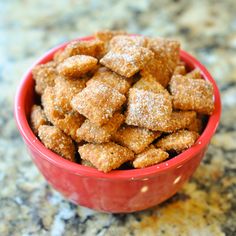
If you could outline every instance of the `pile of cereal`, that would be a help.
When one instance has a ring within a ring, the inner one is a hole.
[[[207,115],[211,115],[214,109],[213,88],[211,84],[203,79],[198,70],[188,71],[184,63],[179,58],[180,44],[176,40],[127,35],[125,32],[111,31],[96,32],[94,39],[87,41],[75,41],[67,45],[64,50],[55,53],[53,60],[45,64],[37,65],[32,71],[35,82],[35,91],[40,97],[40,104],[32,106],[31,115],[31,125],[32,129],[46,147],[67,159],[106,172],[125,166],[131,168],[143,168],[159,163],[180,153],[192,146],[198,138],[204,127],[203,120]]]

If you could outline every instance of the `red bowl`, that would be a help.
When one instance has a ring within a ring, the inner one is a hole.
[[[46,148],[34,134],[31,129],[28,121],[31,107],[34,102],[34,84],[31,71],[36,64],[46,63],[52,59],[55,52],[66,46],[66,43],[51,50],[47,53],[32,66],[23,77],[17,92],[15,99],[15,106],[14,110],[16,123],[32,159],[38,168],[50,185],[71,201],[77,204],[100,211],[117,213],[120,212],[132,212],[142,210],[151,207],[164,201],[176,193],[195,171],[204,155],[211,139],[216,130],[220,119],[221,109],[220,95],[216,84],[212,77],[203,65],[185,51],[181,51],[181,59],[186,63],[189,68],[199,68],[204,78],[212,83],[214,90],[215,109],[213,113],[209,118],[204,131],[199,138],[195,145],[179,155],[165,162],[143,169],[121,170],[114,170],[107,174],[100,172],[93,168],[88,167],[68,161]],[[87,37],[79,40],[89,40],[93,37]]]

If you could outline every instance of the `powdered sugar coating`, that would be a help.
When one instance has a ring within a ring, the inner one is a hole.
[[[53,62],[49,62],[47,63],[38,65],[34,67],[32,71],[33,79],[34,79],[36,84],[35,87],[35,91],[39,94],[41,95],[48,86],[54,86],[55,80],[56,76],[57,78],[56,64]]]
[[[76,55],[68,58],[58,65],[57,70],[59,74],[59,75],[71,78],[79,77],[91,70],[95,68],[97,64],[98,60],[95,58],[90,56],[82,55]]]
[[[130,77],[134,75],[135,73],[144,68],[144,67],[149,61],[153,59],[154,55],[149,49],[143,47],[137,46],[125,45],[127,46],[118,47],[118,46],[110,50],[100,61],[101,64],[107,67],[113,71],[121,75],[129,78]]]
[[[108,122],[111,117],[113,116],[114,112],[121,108],[122,105],[126,100],[125,96],[120,93],[115,89],[113,89],[100,82],[95,81],[90,84],[79,93],[75,95],[71,102],[73,109],[83,115],[90,120],[90,121],[98,126],[100,126]]]
[[[121,166],[124,162],[130,161],[134,159],[134,155],[132,151],[127,148],[121,146],[112,142],[108,142],[110,143],[98,144],[86,144],[82,146],[79,147],[79,153],[82,159],[90,161],[99,171],[102,171],[106,173]]]
[[[44,108],[44,110],[48,120],[54,125],[58,127],[60,129],[65,133],[73,138],[73,139],[78,141],[77,138],[76,133],[77,129],[81,126],[84,120],[84,117],[77,112],[73,111],[65,112],[63,112],[61,108],[55,105],[55,92],[53,87],[47,87],[42,97],[42,104]]]
[[[75,161],[75,147],[71,138],[62,132],[61,130],[54,126],[42,125],[40,125],[38,133],[39,137],[44,145],[51,150],[55,152],[65,158],[71,161]]]
[[[94,143],[102,143],[109,142],[112,136],[117,130],[123,122],[124,120],[124,116],[118,112],[116,112],[110,120],[105,124],[101,126],[97,126],[87,119],[85,121],[77,131],[77,135],[78,139]]]
[[[140,153],[141,152],[151,143],[162,134],[159,132],[154,132],[144,128],[141,128],[133,126],[123,126],[114,134],[112,139],[119,144],[127,147],[136,153]]]
[[[31,127],[33,131],[36,135],[38,134],[38,130],[41,125],[47,125],[49,123],[43,110],[41,107],[42,106],[34,105],[33,105],[31,109],[30,119]]]
[[[134,159],[133,164],[134,168],[143,168],[157,164],[165,160],[169,157],[169,154],[161,149],[160,148],[156,148],[153,146],[149,147],[146,150],[139,154],[135,156],[135,161]]]
[[[106,85],[119,91],[120,93],[125,94],[126,94],[129,89],[131,85],[130,85],[132,80],[119,75],[114,72],[111,71],[104,67],[101,67],[87,83],[87,85],[96,81],[106,84]]]
[[[213,87],[211,83],[202,79],[195,79],[189,78],[185,76],[173,76],[170,82],[170,91],[173,97],[173,106],[175,109],[186,110],[193,110],[199,113],[205,114],[208,115],[212,114],[214,108],[213,91]]]
[[[87,78],[73,79],[66,79],[60,76],[58,76],[55,80],[55,86],[54,90],[55,94],[54,102],[55,106],[60,107],[64,112],[68,112],[72,110],[70,103],[73,97],[74,96],[81,91],[82,91],[82,89],[86,87],[86,84]]]
[[[163,122],[170,119],[171,114],[172,110],[172,106],[171,97],[165,92],[154,93],[149,91],[141,90],[132,87],[129,91],[128,101],[128,105],[126,113],[126,121],[125,119],[126,124],[131,125],[142,127],[156,131],[160,130]]]
[[[180,153],[185,150],[192,146],[195,142],[199,136],[199,134],[193,131],[184,130],[180,130],[178,131],[170,134],[164,137],[157,141],[156,146],[157,147],[162,149],[166,151],[175,151],[176,153]]]

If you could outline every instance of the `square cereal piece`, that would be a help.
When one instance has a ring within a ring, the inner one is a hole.
[[[173,132],[174,132],[180,129],[184,129],[189,127],[191,123],[193,123],[196,118],[196,112],[192,111],[173,111],[169,120],[163,122],[161,129],[161,131],[170,133]]]
[[[82,159],[90,161],[99,171],[102,171],[106,173],[112,170],[112,169],[116,169],[126,162],[134,159],[134,155],[132,151],[127,148],[121,146],[112,142],[108,142],[110,143],[98,144],[86,144],[82,146],[79,147],[79,153]]]
[[[147,47],[148,43],[148,41],[147,37],[141,36],[122,35],[121,35],[117,35],[119,36],[115,36],[110,40],[109,47],[111,49],[117,47],[126,47],[128,45],[132,46],[136,46]]]
[[[157,141],[156,146],[157,147],[162,149],[166,151],[175,151],[176,153],[180,153],[189,148],[195,143],[199,136],[199,134],[195,132],[186,130],[180,130],[178,131],[170,134],[164,137]]]
[[[120,93],[115,89],[113,89],[100,82],[95,81],[85,88],[79,93],[75,95],[71,102],[73,109],[83,115],[90,120],[90,121],[98,126],[100,126],[108,122],[113,115],[115,111],[119,110],[123,104],[126,101],[126,97]]]
[[[159,163],[165,160],[169,157],[169,154],[161,149],[159,148],[155,148],[152,144],[152,146],[147,148],[146,150],[139,154],[135,156],[135,161],[134,159],[133,164],[134,168],[143,168],[151,166]]]
[[[34,133],[35,134],[37,135],[38,134],[38,130],[41,125],[47,125],[49,123],[43,110],[41,107],[42,106],[37,105],[33,105],[31,109],[30,120],[31,127]]]
[[[55,105],[55,91],[53,87],[47,87],[43,95],[42,96],[42,103],[47,118],[52,124],[56,126],[60,129],[66,134],[70,136],[76,141],[80,141],[81,140],[77,140],[77,136],[76,133],[77,129],[81,126],[84,121],[84,117],[77,112],[75,111],[64,112],[61,108]]]
[[[213,88],[212,84],[209,82],[202,79],[194,79],[188,78],[184,76],[173,76],[170,82],[170,91],[172,95],[173,99],[173,106],[175,109],[186,110],[193,110],[197,112],[202,114],[211,115],[214,109]]]
[[[106,85],[119,91],[120,93],[125,94],[126,94],[129,89],[131,85],[132,80],[130,79],[128,79],[119,75],[114,72],[111,71],[105,67],[101,67],[87,83],[87,86],[95,81],[106,84]]]
[[[42,125],[41,124],[38,131],[39,137],[42,142],[47,148],[60,155],[66,159],[71,161],[75,161],[75,147],[71,138],[62,132],[61,130],[54,126]]]
[[[57,70],[59,74],[59,75],[67,77],[79,77],[83,75],[89,71],[95,68],[96,68],[98,60],[95,58],[90,56],[82,55],[75,55],[77,56],[73,56],[66,59],[61,63],[57,66]]]
[[[58,76],[55,80],[55,90],[54,88],[55,96],[55,101],[54,99],[55,106],[60,107],[61,110],[65,112],[68,112],[72,110],[70,103],[72,99],[75,95],[83,90],[86,86],[87,79],[86,78],[72,79],[65,79],[64,77]]]
[[[107,43],[108,42],[115,36],[120,35],[126,35],[128,34],[124,31],[118,30],[104,30],[102,31],[98,31],[94,34],[95,38],[96,38]]]
[[[141,77],[141,79],[139,81],[134,84],[132,88],[140,89],[143,90],[150,91],[154,93],[157,93],[166,91],[168,93],[160,83],[156,81],[156,79],[150,74],[145,75],[147,76]]]
[[[125,119],[126,124],[131,125],[137,126],[153,130],[154,131],[158,131],[162,127],[162,123],[170,118],[172,111],[172,103],[171,98],[169,94],[165,92],[154,93],[150,91],[141,90],[134,88],[129,89],[128,101],[128,105],[126,113],[126,121]]]
[[[109,51],[100,61],[101,64],[107,67],[113,71],[121,75],[129,78],[130,77],[140,70],[143,69],[148,62],[153,59],[154,54],[148,49],[143,47],[134,46],[126,45],[127,46],[120,47],[116,47]]]
[[[158,82],[164,87],[167,87],[171,77],[171,74],[164,60],[162,60],[154,58],[154,59],[149,61],[145,67],[140,71],[140,73],[142,77],[149,77],[150,75]]]
[[[149,42],[148,47],[154,52],[155,56],[156,59],[162,62],[165,64],[171,74],[172,74],[175,68],[179,62],[180,56],[180,44],[177,40],[160,38],[161,37],[157,38],[153,38],[149,39]]]
[[[159,132],[154,132],[144,128],[142,128],[131,126],[122,126],[113,136],[113,140],[121,145],[125,146],[130,149],[136,153],[140,153],[141,152],[151,143],[162,134]]]
[[[89,167],[95,168],[91,162],[86,160],[81,160],[81,165]]]
[[[103,41],[97,39],[93,39],[91,40],[84,40],[74,41],[70,43],[66,46],[64,50],[61,50],[55,53],[54,56],[54,61],[58,64],[62,62],[66,59],[72,56],[79,55],[84,55],[91,56],[97,58],[101,58],[105,53],[105,45]]]
[[[116,112],[110,120],[105,124],[101,126],[97,126],[94,124],[89,121],[91,120],[86,119],[85,121],[77,131],[77,135],[78,139],[94,143],[102,143],[110,141],[111,136],[114,134],[123,122],[124,121],[124,117],[121,113]]]
[[[54,86],[54,82],[56,77],[57,77],[56,64],[53,62],[48,62],[48,63],[37,65],[33,68],[32,72],[33,78],[34,79],[36,84],[35,87],[35,91],[39,94],[41,95],[48,86]]]

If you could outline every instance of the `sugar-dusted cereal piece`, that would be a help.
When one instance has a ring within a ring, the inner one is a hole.
[[[31,109],[30,119],[31,127],[33,131],[36,135],[38,134],[38,130],[41,125],[47,125],[48,123],[48,121],[44,112],[42,108],[40,107],[42,106],[37,105],[33,105]]]
[[[125,94],[126,94],[129,89],[131,85],[131,79],[128,79],[117,74],[104,67],[101,67],[87,83],[87,86],[95,81],[97,81],[106,84],[106,85],[119,91],[120,93]]]
[[[66,59],[61,63],[58,65],[57,70],[59,74],[59,75],[67,77],[79,77],[84,74],[93,69],[97,66],[97,59],[93,57],[84,55],[76,55]]]
[[[102,143],[110,141],[111,136],[114,134],[123,122],[124,120],[124,116],[118,112],[116,112],[110,120],[105,124],[101,126],[97,126],[94,124],[89,121],[91,120],[86,119],[85,121],[77,131],[77,138],[88,142],[97,143]]]
[[[196,118],[196,112],[192,111],[173,111],[170,118],[168,121],[162,123],[161,131],[170,133],[173,132],[174,132],[180,129],[184,129],[189,127],[191,123],[193,123]]]
[[[185,78],[196,79],[202,79],[202,77],[201,73],[199,69],[195,69],[191,71],[185,75]]]
[[[193,79],[178,75],[179,76],[173,76],[170,82],[170,91],[172,95],[173,99],[173,106],[175,109],[186,110],[193,110],[199,113],[210,115],[213,112],[214,108],[213,91],[213,87],[211,83],[202,79]]]
[[[39,137],[44,145],[49,149],[60,155],[66,159],[70,160],[71,161],[75,161],[75,147],[71,138],[62,132],[61,130],[54,126],[42,125],[39,128],[38,133]]]
[[[39,94],[41,95],[48,86],[54,86],[54,81],[57,76],[57,72],[55,67],[56,65],[53,61],[47,63],[38,65],[35,66],[32,71],[33,79],[34,79],[36,84],[35,87],[35,91]]]
[[[141,153],[135,156],[135,158],[133,162],[133,166],[136,168],[143,168],[157,164],[165,160],[169,157],[169,154],[161,149],[160,148],[156,148],[152,145],[153,146],[149,147],[146,149]]]
[[[81,165],[89,167],[96,168],[94,166],[90,161],[86,160],[81,160]]]
[[[154,132],[144,128],[141,128],[133,126],[123,126],[114,134],[112,139],[119,144],[127,147],[136,153],[140,153],[141,152],[151,143],[162,134],[159,132]]]
[[[173,75],[185,75],[186,74],[186,70],[185,66],[181,65],[177,65],[174,70]]]
[[[138,36],[122,35],[117,35],[119,36],[114,36],[111,40],[110,39],[109,48],[121,47],[125,46],[126,47],[128,45],[132,46],[136,46],[147,47],[148,43],[148,41],[147,37],[142,36]]]
[[[102,171],[106,173],[121,166],[122,164],[126,162],[134,159],[134,155],[132,151],[125,147],[123,147],[119,145],[112,142],[108,142],[110,143],[98,144],[86,144],[82,146],[79,147],[79,153],[81,157],[81,159],[90,161],[99,171]]]
[[[155,56],[156,59],[161,61],[167,66],[168,70],[172,73],[179,62],[180,56],[179,58],[180,50],[180,44],[177,40],[160,38],[159,36],[159,38],[155,38],[149,39],[149,43],[148,47],[154,52]]]
[[[150,91],[140,90],[132,87],[129,91],[128,101],[128,105],[126,113],[126,120],[125,122],[129,125],[139,126],[145,128],[150,129],[154,131],[158,131],[162,127],[162,123],[170,118],[172,111],[172,103],[171,98],[169,94],[165,92],[154,93]]]
[[[203,117],[202,117],[198,115],[199,116],[196,116],[188,127],[185,127],[190,131],[194,131],[200,134],[202,133],[203,129]]]
[[[72,110],[70,103],[73,97],[74,96],[78,93],[82,91],[86,86],[87,78],[73,79],[65,79],[64,77],[58,76],[55,80],[55,90],[54,88],[55,96],[55,101],[54,99],[55,106],[61,107],[62,111],[67,112]]]
[[[97,81],[95,81],[81,91],[81,92],[74,96],[71,102],[73,109],[83,115],[90,120],[90,121],[98,126],[100,126],[108,122],[111,117],[113,116],[114,112],[121,108],[121,107],[126,100],[126,97],[120,93],[115,89],[113,89],[104,84]]]
[[[154,54],[155,60],[151,60],[145,67],[141,72],[141,76],[146,76],[148,73],[153,75],[159,83],[160,83],[165,87],[167,86],[174,71],[179,61],[179,55],[180,45],[178,41],[160,38],[151,38],[153,39],[149,39],[148,47]]]
[[[77,129],[81,126],[84,121],[84,117],[77,112],[75,111],[63,112],[63,110],[59,107],[55,105],[55,91],[53,87],[47,87],[42,97],[42,103],[47,118],[52,124],[56,126],[60,129],[65,133],[70,136],[75,140],[78,141],[76,133]]]
[[[99,39],[100,40],[105,42],[109,42],[114,36],[121,35],[126,35],[128,34],[124,31],[116,30],[111,31],[113,30],[105,30],[101,31],[98,31],[94,34],[95,38]]]
[[[177,153],[179,153],[191,147],[195,142],[199,136],[199,134],[193,131],[184,130],[180,130],[178,131],[170,134],[164,137],[157,141],[156,146],[157,147],[162,149],[166,151],[174,151]]]
[[[167,87],[168,84],[170,80],[171,74],[170,76],[170,72],[168,69],[166,65],[162,60],[154,58],[154,59],[149,61],[147,65],[142,69],[140,73],[142,77],[149,77],[150,75],[156,79],[156,81],[160,83],[163,87]]]
[[[148,62],[153,59],[154,55],[152,51],[146,48],[137,46],[125,45],[127,46],[118,47],[118,46],[109,51],[100,61],[101,64],[107,67],[113,71],[121,75],[129,78],[130,77],[140,70],[143,69]]]
[[[99,58],[105,54],[105,45],[103,41],[97,39],[93,39],[91,40],[80,40],[74,41],[70,43],[66,46],[64,50],[60,50],[55,53],[54,56],[54,61],[58,64],[62,62],[66,59],[72,56],[79,55],[84,55],[91,56],[97,58]]]
[[[165,91],[167,92],[167,90],[165,90],[163,86],[158,82],[156,80],[151,74],[147,74],[145,77],[141,77],[141,79],[133,85],[133,88],[145,90],[150,91],[154,93],[157,93]]]

